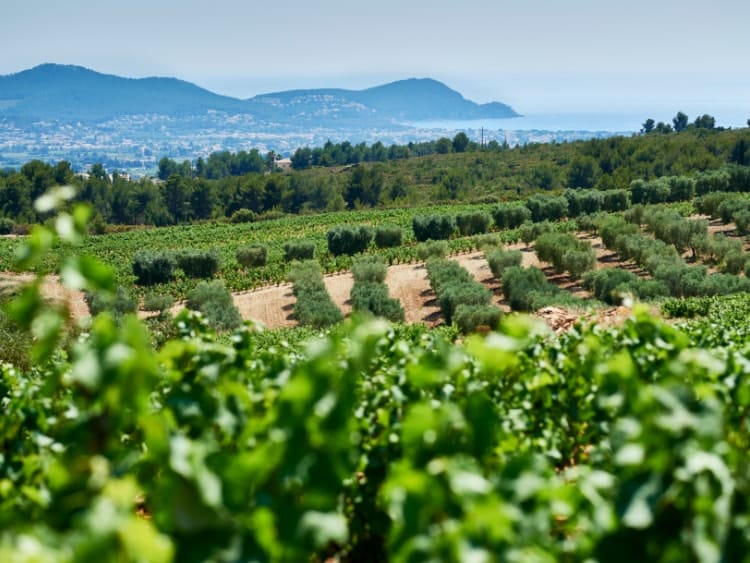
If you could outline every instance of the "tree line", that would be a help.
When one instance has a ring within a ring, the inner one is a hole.
[[[652,186],[656,178],[703,174],[701,181],[721,183],[736,173],[724,168],[727,164],[750,165],[750,129],[722,131],[691,126],[678,135],[641,135],[561,144],[527,145],[497,152],[482,151],[459,134],[450,142],[450,154],[383,162],[361,162],[338,169],[322,169],[279,171],[275,154],[262,155],[257,151],[213,154],[205,161],[179,163],[162,158],[157,179],[132,180],[116,172],[108,173],[101,164],[94,165],[86,178],[76,175],[67,161],[51,164],[34,159],[17,170],[0,171],[0,219],[25,225],[47,219],[33,208],[32,202],[52,185],[71,184],[78,188],[78,200],[90,203],[95,211],[94,225],[102,231],[107,224],[146,225],[162,226],[205,220],[251,221],[262,215],[332,211],[365,207],[422,205],[442,201],[490,202],[512,200],[531,193],[569,189],[593,189],[601,193],[631,188],[632,180],[644,180],[650,191],[645,195],[633,189],[634,201],[655,202],[674,186]],[[333,154],[343,147],[341,155],[362,145],[328,144],[319,150]],[[440,140],[411,146],[420,150],[446,143]]]

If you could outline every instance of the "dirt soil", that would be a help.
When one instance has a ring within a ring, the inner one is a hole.
[[[49,275],[45,277],[41,289],[44,298],[58,304],[63,304],[68,308],[70,319],[75,320],[83,318],[89,315],[88,307],[85,301],[83,292],[70,290],[64,287],[58,276]],[[29,283],[34,280],[34,275],[25,273],[22,274],[10,272],[0,272],[0,292],[5,288],[10,288]]]
[[[389,266],[385,282],[389,288],[390,295],[398,299],[404,308],[406,323],[424,323],[432,327],[443,321],[435,296],[430,287],[424,263]],[[297,324],[293,317],[294,298],[291,284],[281,284],[253,290],[233,293],[234,302],[243,318],[257,321],[269,328],[293,327]],[[502,298],[500,284],[495,280],[481,250],[457,255],[451,257],[494,293],[493,303],[506,311],[510,310]],[[90,315],[81,291],[68,291],[56,276],[48,276],[43,283],[43,295],[50,299],[67,304],[72,319],[78,320]],[[354,281],[350,272],[324,276],[324,282],[332,299],[345,316],[351,312],[350,292]],[[577,294],[586,293],[564,275],[556,275],[550,267],[539,262],[532,248],[518,243],[508,248],[521,250],[523,255],[522,266],[535,266],[543,268],[551,281]],[[561,311],[540,311],[540,316],[546,319],[554,329],[571,325],[578,316]],[[25,274],[2,273],[0,277],[0,286],[32,281],[33,276]],[[185,305],[179,302],[171,311],[176,314]],[[154,315],[141,310],[138,315],[142,318]],[[607,251],[598,252],[602,258],[607,259]],[[599,265],[604,267],[617,265],[613,262]]]
[[[404,306],[406,323],[423,323],[433,326],[442,322],[439,306],[429,284],[424,263],[415,263],[390,266],[385,280],[391,296],[397,298]],[[297,324],[293,317],[294,298],[291,283],[234,293],[234,302],[243,318],[258,321],[268,328],[293,327]],[[506,312],[510,309],[503,300],[500,285],[494,278],[481,250],[455,255],[451,257],[470,272],[477,280],[493,291],[493,302]],[[89,314],[82,292],[65,290],[57,276],[48,276],[43,283],[43,293],[47,298],[66,303],[73,319],[81,319]],[[507,247],[522,251],[522,265],[526,267],[535,266],[543,269],[549,280],[564,289],[582,298],[590,297],[589,293],[581,287],[579,282],[571,279],[565,274],[556,274],[548,264],[541,263],[531,247],[519,243]],[[324,282],[332,299],[345,315],[351,312],[350,292],[354,281],[350,272],[324,276]],[[548,307],[536,313],[556,331],[566,330],[581,318],[578,313],[555,307]],[[633,264],[622,262],[616,254],[604,248],[600,238],[582,234],[578,237],[589,241],[597,251],[597,268],[622,267],[641,273]],[[606,323],[626,317],[628,313],[624,307],[599,311],[593,320]],[[28,274],[0,273],[0,290],[3,285],[30,281],[34,278]],[[712,225],[712,232],[731,230],[731,227]],[[185,304],[177,304],[172,311],[177,313]],[[153,314],[141,311],[138,315],[145,317]]]

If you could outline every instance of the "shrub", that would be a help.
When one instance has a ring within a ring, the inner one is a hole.
[[[396,299],[389,297],[388,288],[384,281],[387,272],[387,268],[380,258],[375,256],[363,256],[356,259],[353,264],[352,269],[354,280],[351,296],[353,310],[361,312],[367,312],[376,316],[383,317],[393,322],[401,322],[404,318],[404,312],[400,302]]]
[[[236,259],[239,264],[246,268],[257,267],[261,267],[267,265],[267,246],[260,244],[254,244],[238,248],[236,252]]]
[[[352,273],[355,281],[383,283],[387,273],[387,267],[378,256],[363,256],[356,259],[352,266]]]
[[[644,222],[645,205],[641,204],[635,204],[623,213],[623,217],[626,222],[631,223],[638,226],[642,225]]]
[[[461,281],[449,282],[443,285],[438,296],[438,300],[444,317],[447,324],[451,324],[454,320],[454,314],[458,305],[486,306],[490,304],[492,293],[481,284],[472,279],[467,281]]]
[[[668,201],[674,202],[679,201],[686,201],[691,199],[694,197],[696,189],[693,178],[685,176],[672,176],[667,179],[670,192],[669,194]]]
[[[597,233],[603,215],[598,213],[596,214],[585,214],[581,215],[576,219],[576,223],[578,230],[587,232],[592,233]]]
[[[398,300],[389,296],[388,291],[388,287],[383,283],[372,281],[363,281],[355,279],[351,294],[352,307],[354,311],[370,313],[375,316],[383,317],[393,322],[402,322],[404,319],[404,312],[403,308]]]
[[[234,212],[228,220],[232,223],[250,223],[256,221],[257,216],[255,212],[249,209],[245,208],[241,208]]]
[[[551,263],[557,273],[568,272],[575,278],[579,277],[584,272],[594,267],[596,263],[596,255],[594,250],[587,241],[579,240],[575,236],[565,233],[545,233],[537,238],[535,245],[536,252],[540,260]]]
[[[683,263],[677,264],[664,264],[657,267],[654,273],[654,277],[667,285],[670,295],[675,296],[695,296],[702,295],[701,285],[707,275],[706,267],[702,266],[689,267]]]
[[[612,190],[606,190],[602,192],[603,198],[601,208],[603,211],[612,212],[624,211],[628,209],[629,205],[628,190],[620,189],[614,189]]]
[[[441,240],[432,240],[419,244],[416,249],[416,254],[420,260],[428,260],[434,258],[444,258],[448,252],[448,245],[447,241]]]
[[[505,270],[501,281],[504,295],[512,309],[516,311],[533,311],[549,305],[580,306],[581,300],[548,282],[543,272],[536,267],[524,268],[516,265]]]
[[[724,168],[728,174],[729,178],[729,191],[746,192],[750,191],[750,166],[732,165]]]
[[[417,241],[422,242],[429,240],[448,240],[455,230],[456,226],[454,217],[449,215],[430,214],[428,215],[415,215],[412,220],[412,224],[415,238]]]
[[[535,195],[526,200],[525,204],[531,213],[531,218],[533,222],[550,221],[556,221],[562,219],[568,212],[568,200],[563,196],[553,196]]]
[[[713,192],[696,198],[694,202],[695,209],[699,213],[709,215],[713,218],[720,218],[719,207],[725,200],[737,197],[733,194],[728,192]]]
[[[184,272],[186,276],[194,278],[208,278],[213,277],[220,267],[220,259],[217,250],[198,250],[190,249],[188,250],[183,250],[178,253],[176,258],[177,266]]]
[[[492,217],[497,228],[502,229],[508,229],[517,228],[526,222],[531,220],[531,212],[524,204],[501,204],[494,207],[491,211]]]
[[[576,217],[582,214],[589,214],[598,212],[602,209],[604,200],[603,192],[596,190],[568,189],[564,192],[564,196],[568,203],[568,209],[567,214],[571,217]]]
[[[521,266],[523,256],[520,250],[494,249],[486,253],[486,258],[490,269],[493,275],[497,280],[501,280],[504,272],[507,268]]]
[[[666,285],[660,282],[642,279],[632,272],[618,268],[608,268],[587,272],[583,277],[584,287],[593,293],[594,297],[609,304],[616,305],[620,303],[622,295],[629,293],[641,299],[650,299],[669,294]]]
[[[476,237],[475,240],[477,248],[481,249],[486,251],[487,250],[500,247],[503,245],[503,242],[499,235],[495,234],[484,234]]]
[[[732,220],[734,223],[738,233],[743,236],[748,234],[750,227],[750,209],[742,209],[737,211],[732,214]]]
[[[619,288],[623,288],[629,285],[637,282],[639,278],[636,274],[620,268],[607,268],[599,270],[587,272],[583,277],[583,285],[587,290],[591,291],[595,298],[610,304],[619,304]]]
[[[528,296],[529,306],[529,311],[536,311],[543,308],[552,306],[563,307],[579,307],[583,304],[580,299],[569,293],[556,287],[555,285],[551,284],[543,290],[531,291]]]
[[[749,206],[747,201],[736,196],[723,199],[717,208],[717,215],[721,218],[722,223],[727,224],[731,222],[734,214],[740,211],[747,209]]]
[[[577,279],[581,277],[586,272],[593,269],[596,264],[596,255],[594,249],[590,247],[584,250],[571,249],[563,254],[561,260],[561,268],[569,273],[572,278]]]
[[[291,265],[288,277],[293,284],[293,291],[296,296],[299,291],[307,291],[313,289],[325,288],[323,281],[320,265],[316,262],[308,259],[307,261],[297,262]]]
[[[84,292],[84,299],[89,309],[91,316],[96,316],[105,311],[111,313],[117,321],[127,314],[134,314],[137,310],[137,304],[136,300],[132,298],[127,290],[123,286],[118,286],[114,296],[109,296],[105,294],[97,292]]]
[[[632,181],[629,188],[631,202],[634,204],[650,204],[663,203],[669,200],[671,191],[667,178],[659,178],[654,180],[648,181],[637,179]]]
[[[189,309],[199,311],[206,319],[211,327],[221,330],[227,330],[236,328],[241,324],[242,320],[238,310],[233,302],[232,296],[225,286],[223,280],[214,280],[209,282],[203,281],[198,283],[195,288],[187,294],[186,304]]]
[[[372,229],[366,226],[356,226],[336,225],[327,232],[328,249],[334,256],[343,255],[355,255],[353,254],[364,252],[372,241],[373,235]]]
[[[729,274],[739,274],[745,270],[745,266],[748,261],[748,255],[741,251],[739,252],[729,252],[724,258],[722,266],[722,271]]]
[[[532,305],[534,296],[534,292],[544,292],[548,290],[550,285],[542,271],[536,267],[524,268],[516,266],[505,269],[501,281],[504,295],[510,306],[515,311],[529,311],[533,310]]]
[[[0,220],[0,235],[7,235],[13,233],[15,225],[14,221],[3,216]]]
[[[669,295],[667,286],[663,283],[657,280],[651,280],[639,278],[637,282],[631,286],[632,293],[640,299],[645,300],[649,300],[661,297],[665,297]]]
[[[601,222],[599,229],[599,233],[605,246],[612,249],[616,248],[615,244],[618,237],[625,235],[639,234],[640,231],[637,225],[626,222],[623,218],[615,216],[610,216]]]
[[[278,209],[270,209],[265,211],[264,211],[256,217],[256,221],[270,221],[280,219],[285,217],[286,213]]]
[[[520,239],[528,245],[543,234],[552,232],[552,227],[551,223],[545,221],[540,223],[526,223],[520,227],[519,231]]]
[[[149,293],[144,297],[143,302],[142,309],[146,311],[157,312],[164,312],[173,306],[175,302],[174,298],[169,295],[160,295],[162,294]]]
[[[730,274],[715,273],[704,277],[701,281],[698,292],[694,294],[707,296],[716,295],[726,295],[750,291],[750,279]]]
[[[498,327],[502,314],[501,310],[495,306],[481,305],[475,305],[459,304],[456,308],[454,316],[454,320],[460,331],[465,334],[477,331],[478,329],[485,328],[492,330]]]
[[[384,225],[376,228],[374,237],[374,241],[377,248],[388,248],[397,247],[402,244],[403,236],[403,232],[401,228],[397,226]]]
[[[450,324],[454,322],[457,309],[460,305],[476,307],[485,307],[490,306],[492,293],[472,277],[467,270],[454,261],[442,259],[436,259],[428,262],[427,267],[430,284],[435,293],[446,323]]]
[[[483,211],[466,211],[466,212],[457,213],[455,221],[459,232],[462,236],[470,236],[472,235],[486,233],[489,228],[492,219],[488,213]]]
[[[709,194],[715,192],[725,192],[729,190],[730,175],[724,170],[712,170],[714,171],[699,172],[694,176],[695,188],[695,193],[698,195]]]
[[[140,285],[152,285],[158,283],[165,283],[172,279],[176,262],[173,253],[158,251],[138,251],[135,255],[132,266],[133,273],[136,277],[136,283]]]
[[[314,255],[315,247],[314,242],[307,240],[297,240],[295,241],[291,241],[285,244],[283,248],[284,250],[284,258],[286,261],[303,260],[311,260]]]
[[[438,258],[428,261],[426,265],[430,284],[434,292],[438,295],[442,292],[444,286],[450,283],[463,282],[471,282],[473,279],[467,270],[454,261],[445,259]]]
[[[293,284],[293,292],[296,298],[294,309],[294,316],[301,325],[316,328],[321,328],[329,326],[342,320],[341,312],[331,299],[324,284],[319,264],[313,261],[296,262],[290,270],[289,277]]]

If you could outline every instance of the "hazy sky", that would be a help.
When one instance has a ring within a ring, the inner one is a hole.
[[[722,116],[750,115],[750,0],[521,0],[290,0],[272,3],[247,0],[2,0],[0,11],[0,74],[12,73],[45,62],[78,64],[104,72],[134,77],[158,75],[184,78],[216,92],[242,97],[281,89],[338,86],[357,89],[411,76],[438,78],[477,102],[500,100],[524,113],[575,112],[642,113],[667,121],[679,109]]]

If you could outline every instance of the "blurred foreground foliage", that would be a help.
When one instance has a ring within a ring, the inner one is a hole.
[[[144,326],[130,314],[117,319],[105,311],[70,338],[63,310],[45,304],[33,282],[8,307],[8,316],[33,337],[28,364],[0,366],[0,560],[5,561],[409,561],[749,561],[750,511],[748,345],[744,335],[695,324],[678,329],[639,310],[620,327],[577,327],[557,337],[529,316],[507,315],[497,330],[456,343],[439,331],[356,318],[302,344],[280,333],[275,338],[246,323],[228,339],[219,339],[198,312],[186,312],[177,318],[176,335],[155,351]],[[39,260],[58,238],[73,246],[84,234],[86,210],[61,211],[53,227],[36,229],[18,260],[26,264]],[[62,279],[68,286],[96,293],[104,301],[118,297],[111,271],[73,251],[63,261]],[[65,208],[66,192],[54,196],[48,205]]]

